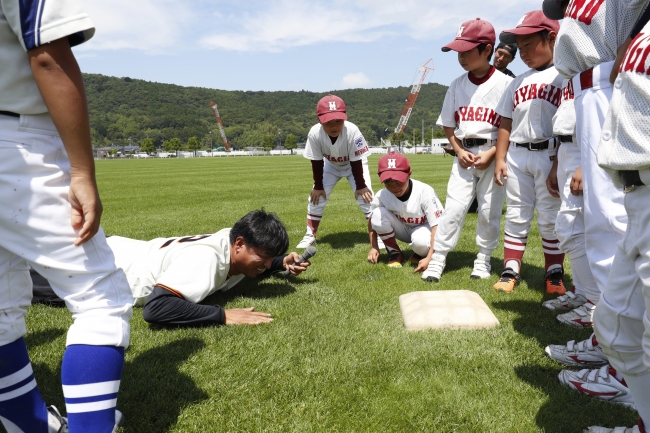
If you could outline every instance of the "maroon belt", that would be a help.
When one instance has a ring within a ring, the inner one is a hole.
[[[581,89],[583,90],[588,89],[593,87],[593,68],[584,71],[580,73],[580,81]]]

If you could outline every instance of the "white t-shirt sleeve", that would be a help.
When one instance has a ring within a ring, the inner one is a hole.
[[[439,117],[437,121],[437,125],[445,127],[450,127],[454,128],[457,127],[455,113],[456,115],[455,104],[455,81],[451,83],[451,84],[446,93],[442,108]]]
[[[308,133],[307,141],[305,147],[304,157],[308,159],[318,161],[323,160],[323,155],[320,143],[317,136],[314,132],[314,128]]]
[[[443,215],[443,209],[444,209],[433,188],[424,188],[424,189],[421,195],[421,206],[423,211],[427,217],[428,222],[431,227],[437,226],[439,222],[439,218]]]
[[[215,286],[214,276],[217,271],[218,258],[214,253],[213,249],[207,246],[198,245],[180,251],[171,258],[171,264],[159,277],[156,281],[156,285],[161,285],[181,294],[185,300],[196,303],[201,301],[216,290]]]
[[[350,161],[357,161],[366,158],[370,153],[367,143],[361,132],[358,128],[355,128],[355,131],[349,139],[351,142],[348,147],[349,149],[349,153],[348,157]]]
[[[513,118],[514,104],[514,93],[517,87],[516,80],[512,80],[509,84],[501,98],[495,110],[497,114],[505,118],[511,119]]]

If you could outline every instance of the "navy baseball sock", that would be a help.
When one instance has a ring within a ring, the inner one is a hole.
[[[112,433],[115,423],[115,410],[124,361],[124,348],[111,346],[72,345],[67,347],[63,360],[62,369],[62,380],[70,433],[92,432],[101,433]]]
[[[18,431],[33,433],[48,433],[48,418],[47,409],[38,389],[23,337],[15,341],[0,348],[0,418],[7,431],[13,432]]]

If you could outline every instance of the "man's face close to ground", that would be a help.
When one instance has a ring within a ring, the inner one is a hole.
[[[259,248],[251,247],[246,244],[242,237],[238,237],[235,242],[231,256],[231,275],[243,274],[249,277],[254,278],[258,276],[266,270],[270,268],[272,264],[273,256],[267,255],[264,251]]]
[[[499,70],[505,69],[514,59],[514,58],[510,52],[503,48],[500,48],[495,51],[494,56],[494,67]]]

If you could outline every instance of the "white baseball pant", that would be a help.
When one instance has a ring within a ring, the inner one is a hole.
[[[0,116],[0,311],[0,346],[13,342],[26,334],[25,313],[31,302],[32,287],[28,264],[50,282],[55,293],[66,302],[68,309],[72,312],[74,321],[68,331],[66,344],[102,345],[127,347],[129,340],[129,323],[132,313],[133,298],[123,271],[115,266],[113,254],[101,229],[90,241],[76,248],[73,243],[78,234],[72,229],[70,220],[71,208],[68,198],[70,179],[70,166],[63,144],[49,115],[24,115],[19,118]]]
[[[623,237],[626,230],[627,218],[623,204],[623,192],[614,185],[612,180],[597,163],[597,150],[600,140],[602,127],[612,93],[612,88],[609,78],[613,62],[608,62],[593,67],[593,87],[583,90],[580,85],[580,76],[573,78],[576,118],[576,135],[581,154],[584,196],[585,248],[592,272],[601,294],[605,288],[616,249],[616,245]]]
[[[484,170],[479,170],[473,167],[465,169],[460,166],[457,158],[455,158],[448,184],[444,212],[437,229],[434,242],[434,248],[437,253],[445,255],[456,247],[460,236],[469,207],[476,196],[478,203],[478,218],[476,230],[476,244],[479,248],[479,252],[489,256],[498,245],[502,212],[505,195],[505,188],[496,184],[493,180],[495,161],[493,160],[490,166]],[[477,149],[479,153],[487,150],[492,146],[488,144],[467,150]]]
[[[511,235],[523,238],[528,236],[536,207],[539,232],[543,239],[555,239],[554,231],[561,200],[552,196],[546,186],[546,180],[552,166],[551,157],[555,155],[555,150],[540,150],[534,151],[511,144],[508,150],[507,157],[508,176],[506,184],[506,200],[507,206],[505,228],[505,232]]]
[[[343,168],[337,168],[332,164],[330,164],[326,161],[324,165],[323,182],[323,187],[327,198],[320,197],[318,205],[312,204],[310,199],[308,205],[308,219],[312,219],[316,217],[320,219],[324,213],[325,207],[329,200],[330,194],[340,179],[346,178],[350,185],[354,194],[357,189],[352,170],[350,165],[340,166]],[[370,217],[370,211],[371,207],[370,203],[365,203],[362,197],[358,196],[356,201],[367,219]],[[372,191],[371,179],[368,167],[367,160],[363,160],[363,176],[367,187]]]
[[[624,206],[628,216],[627,230],[622,241],[618,243],[617,250],[612,264],[608,282],[601,296],[600,302],[594,314],[594,328],[598,341],[612,366],[623,374],[634,399],[636,407],[646,426],[650,423],[650,317],[648,313],[650,309],[650,230],[650,187],[642,186],[624,195]]]
[[[571,264],[573,281],[576,288],[576,293],[584,296],[596,304],[601,295],[593,276],[586,255],[585,243],[583,201],[583,195],[572,195],[570,187],[572,177],[581,164],[580,149],[576,144],[569,142],[563,142],[558,151],[558,160],[557,177],[561,203],[557,216],[555,228],[555,233],[559,242],[559,249],[568,256]]]
[[[372,227],[377,233],[389,233],[394,231],[394,236],[400,241],[409,243],[414,253],[424,257],[428,255],[430,247],[431,235],[431,227],[429,223],[422,224],[415,226],[411,226],[404,223],[395,215],[383,206],[373,209],[370,220]]]

